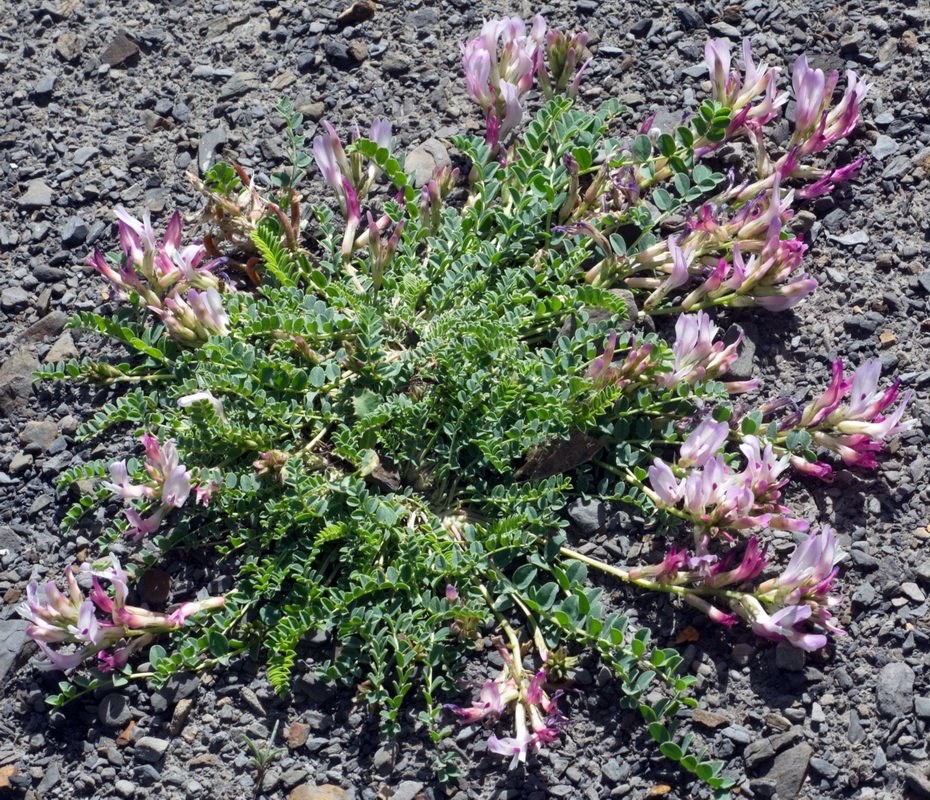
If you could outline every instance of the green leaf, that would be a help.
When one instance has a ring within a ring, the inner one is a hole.
[[[539,589],[536,595],[536,601],[542,609],[547,610],[553,606],[559,593],[559,588],[557,584],[553,582],[548,582]]]
[[[660,751],[668,758],[676,762],[681,761],[683,755],[680,746],[672,741],[667,741],[660,744]]]
[[[635,138],[633,148],[633,153],[635,161],[639,163],[645,162],[652,156],[652,143],[649,137],[642,133]]]
[[[675,153],[677,149],[675,141],[673,137],[666,133],[662,133],[658,138],[656,144],[657,149],[662,156],[669,157]]]
[[[663,723],[657,721],[649,724],[648,729],[650,734],[655,740],[661,744],[669,741],[670,735],[667,729]]]
[[[789,450],[793,451],[806,449],[810,446],[812,439],[810,433],[805,430],[791,430],[786,437],[786,444]]]
[[[320,366],[316,366],[310,371],[309,378],[310,385],[316,388],[322,387],[326,381],[325,371]]]
[[[165,648],[156,644],[149,649],[148,655],[148,659],[153,669],[157,668],[158,663],[167,657],[167,654]]]
[[[366,389],[357,394],[353,399],[353,405],[356,416],[362,419],[376,412],[381,404],[381,397],[370,390]],[[318,385],[322,386],[322,382]]]
[[[593,161],[593,157],[589,148],[574,148],[572,151],[572,155],[578,164],[581,172],[583,173],[591,168]]]
[[[524,592],[533,582],[538,572],[537,568],[529,564],[524,564],[517,568],[511,580],[515,587]]]
[[[221,658],[229,653],[230,647],[227,637],[218,631],[212,630],[208,632],[208,639],[209,649],[212,655],[217,658]]]
[[[657,188],[653,193],[652,199],[657,208],[661,211],[667,211],[673,207],[674,201],[669,192],[661,188]]]
[[[610,234],[609,240],[611,248],[615,255],[620,256],[625,256],[627,247],[625,240],[618,234]]]

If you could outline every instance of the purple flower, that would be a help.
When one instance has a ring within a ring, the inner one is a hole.
[[[139,499],[146,495],[147,488],[143,486],[138,486],[131,483],[129,479],[126,459],[110,464],[109,470],[112,482],[101,482],[102,486],[114,494],[124,499]]]
[[[787,641],[796,647],[808,651],[814,651],[826,646],[827,640],[825,635],[806,632],[801,629],[804,623],[810,619],[812,614],[812,608],[807,605],[793,605],[782,608],[770,615],[761,609],[756,612],[752,624],[752,630],[758,635],[774,641]]]
[[[731,59],[729,42],[724,39],[709,40],[705,45],[705,60],[711,80],[713,99],[724,103],[728,96],[730,67]]]
[[[503,703],[498,684],[492,680],[487,680],[480,691],[479,702],[469,707],[460,707],[446,703],[445,708],[460,716],[464,724],[469,724],[485,718],[486,716],[498,717],[502,711]]]
[[[825,526],[820,530],[812,531],[806,540],[796,549],[782,575],[769,583],[779,588],[792,590],[800,588],[816,586],[833,575],[836,556],[836,545],[835,534],[830,526]]]
[[[889,389],[878,391],[878,382],[881,370],[881,359],[874,359],[865,362],[854,374],[849,385],[849,397],[847,405],[841,412],[835,412],[825,420],[829,424],[835,420],[831,417],[836,417],[836,422],[853,421],[873,421],[883,419],[879,417],[897,400],[900,381],[896,380]],[[910,397],[909,392],[899,409],[903,409]],[[842,430],[846,433],[863,432],[854,430]]]
[[[726,441],[730,433],[729,424],[714,421],[711,417],[707,417],[691,432],[680,448],[680,457],[678,463],[680,467],[701,467],[716,454]]]
[[[513,769],[520,763],[525,763],[528,751],[539,743],[536,736],[525,730],[516,737],[509,737],[499,738],[494,735],[490,736],[487,741],[488,749],[494,753],[505,756],[514,756],[508,768]]]
[[[824,108],[830,102],[839,74],[834,70],[828,83],[822,70],[809,68],[806,56],[802,55],[795,62],[792,77],[792,83],[796,102],[795,121],[796,139],[811,131],[819,122]]]
[[[748,541],[740,564],[734,568],[730,567],[734,551],[730,551],[724,559],[710,568],[711,576],[706,582],[707,586],[720,587],[743,583],[757,577],[765,568],[768,562],[766,555],[767,548],[760,548],[757,537],[752,536]]]
[[[154,252],[156,248],[156,241],[149,210],[145,208],[143,212],[143,220],[139,221],[129,213],[124,206],[116,206],[115,213],[119,221],[119,227],[121,244],[126,255],[140,265],[143,259],[143,252]]]
[[[678,481],[671,468],[657,457],[648,471],[648,475],[651,487],[663,504],[669,507],[676,505],[682,497],[683,484]]]

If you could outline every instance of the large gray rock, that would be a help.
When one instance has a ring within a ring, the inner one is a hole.
[[[18,202],[21,207],[28,209],[35,209],[50,206],[52,203],[52,188],[40,180],[35,180],[28,185],[24,194],[19,198]]]
[[[26,662],[35,646],[25,632],[30,623],[24,619],[13,619],[0,621],[0,687],[4,686],[10,676]]]
[[[765,777],[775,784],[777,798],[798,798],[801,787],[805,780],[809,763],[813,753],[813,748],[805,742],[781,753],[776,757],[773,765]]]
[[[204,174],[212,168],[216,160],[215,151],[226,143],[227,137],[226,131],[221,125],[212,130],[208,131],[201,139],[198,145],[198,158],[197,163],[201,173]]]
[[[445,145],[437,139],[429,139],[409,153],[404,163],[404,168],[407,174],[413,173],[413,183],[416,188],[420,188],[433,178],[436,168],[445,168],[451,166],[451,160]]]
[[[157,762],[163,758],[170,744],[167,740],[147,736],[140,739],[136,744],[135,752],[138,759],[152,763]]]
[[[0,413],[9,417],[20,407],[26,404],[33,393],[33,373],[40,367],[34,354],[28,349],[24,348],[20,350],[5,361],[0,368]]]
[[[884,666],[879,673],[876,687],[878,712],[883,716],[892,718],[910,713],[913,707],[915,672],[910,666],[902,662],[894,662]]]

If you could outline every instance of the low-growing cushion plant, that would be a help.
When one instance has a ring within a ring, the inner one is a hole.
[[[726,626],[748,624],[760,636],[812,651],[828,644],[838,553],[834,533],[784,506],[781,488],[798,474],[827,481],[835,467],[873,468],[884,441],[908,426],[897,383],[880,387],[879,362],[866,362],[849,377],[838,360],[829,387],[808,402],[784,397],[734,403],[730,396],[759,389],[755,381],[725,381],[740,342],[723,343],[709,311],[721,305],[763,315],[790,309],[817,288],[802,266],[806,246],[789,225],[796,205],[854,177],[861,160],[827,169],[821,153],[853,132],[867,87],[852,71],[835,103],[836,80],[798,58],[791,79],[796,108],[790,141],[777,152],[765,134],[789,100],[778,69],[754,63],[747,42],[737,69],[723,40],[706,44],[712,95],[674,128],[659,131],[648,118],[631,134],[621,130],[622,96],[587,111],[574,100],[587,63],[586,35],[549,30],[538,16],[528,29],[520,19],[491,20],[462,50],[468,93],[485,115],[486,135],[454,137],[460,168],[444,168],[416,187],[384,119],[346,145],[329,124],[305,154],[301,117],[285,99],[279,105],[291,143],[290,162],[262,188],[237,165],[218,164],[200,182],[208,213],[202,238],[186,245],[181,217],[175,212],[161,237],[152,223],[118,207],[120,250],[89,257],[123,301],[113,316],[79,313],[70,324],[109,336],[127,351],[126,359],[75,361],[46,368],[40,377],[77,378],[124,389],[78,431],[80,439],[135,432],[142,456],[89,463],[62,476],[61,488],[91,478],[98,482],[63,518],[72,527],[95,505],[121,500],[126,509],[100,539],[98,559],[66,572],[68,592],[32,584],[22,611],[51,668],[68,673],[50,703],[58,706],[97,688],[146,677],[156,689],[177,672],[221,668],[242,657],[262,660],[274,689],[287,693],[304,639],[323,630],[339,645],[320,673],[358,686],[390,735],[414,712],[435,741],[439,777],[456,775],[455,751],[442,744],[457,722],[486,724],[489,749],[517,765],[559,739],[574,660],[586,648],[615,672],[625,708],[637,709],[663,754],[723,793],[734,780],[678,727],[683,707],[696,705],[678,652],[652,646],[650,632],[608,608],[588,575],[674,596]],[[658,564],[607,563],[569,537],[566,506],[576,498],[624,503],[668,544]],[[232,579],[230,591],[212,597],[203,589],[169,613],[131,605],[134,579],[190,550],[211,551]],[[462,704],[457,677],[489,638],[505,666]],[[339,210],[301,204],[300,182],[314,160]],[[768,555],[767,530],[799,531],[801,544],[782,567]],[[744,170],[721,171],[719,149],[738,140],[749,146]],[[139,547],[124,568],[107,549],[123,538]],[[671,317],[668,340],[657,334],[653,319]],[[523,129],[524,103],[541,106]]]

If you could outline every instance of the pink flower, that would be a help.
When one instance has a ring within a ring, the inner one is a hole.
[[[462,63],[466,78],[467,92],[470,98],[479,104],[486,114],[492,102],[490,88],[490,80],[491,60],[488,51],[482,48],[474,46],[475,42],[462,45]]]
[[[813,427],[818,425],[836,410],[851,385],[843,380],[843,364],[841,359],[837,359],[832,366],[832,380],[826,391],[817,399],[804,408],[798,427]]]
[[[503,113],[500,117],[499,140],[505,140],[509,134],[519,123],[522,118],[523,110],[519,100],[520,92],[516,85],[507,81],[501,81],[499,88],[499,101],[503,106]]]
[[[146,495],[146,487],[134,485],[129,480],[126,459],[112,463],[109,469],[112,482],[102,482],[101,485],[114,494],[124,499],[139,499]]]
[[[226,599],[224,596],[217,596],[198,601],[186,602],[168,616],[166,624],[170,627],[182,627],[186,625],[188,618],[204,611],[221,608],[225,605]]]
[[[65,671],[75,669],[82,664],[88,654],[86,648],[82,649],[70,654],[66,654],[52,650],[43,640],[36,640],[36,643],[47,659],[45,662],[39,661],[36,666],[40,669],[46,671],[55,669]]]
[[[191,489],[190,475],[184,466],[178,464],[166,478],[162,488],[161,503],[170,508],[180,508],[185,504],[189,496]]]
[[[717,623],[728,627],[732,627],[737,624],[738,619],[736,614],[724,612],[711,604],[702,597],[688,592],[684,597],[685,602],[701,611],[708,616],[708,618]]]
[[[799,588],[816,586],[833,575],[836,556],[836,545],[835,534],[830,526],[825,526],[821,529],[813,531],[803,543],[797,547],[782,575],[768,583],[778,588],[793,590]]]
[[[812,463],[802,456],[793,453],[790,458],[790,463],[798,472],[820,478],[821,480],[828,481],[832,480],[832,475],[833,469],[828,463],[816,461]]]
[[[723,39],[709,40],[705,45],[705,59],[711,81],[713,99],[725,103],[728,98],[730,83],[729,79],[731,58],[729,41]]]
[[[831,101],[834,87],[838,79],[838,73],[834,70],[828,82],[822,70],[809,68],[806,56],[802,55],[796,60],[793,71],[792,80],[796,103],[795,119],[796,139],[807,133],[819,123],[824,107]]]
[[[346,229],[342,244],[342,253],[344,257],[349,257],[354,249],[355,235],[361,220],[361,214],[358,196],[355,190],[347,178],[343,176],[342,181],[343,193],[345,200]]]
[[[487,741],[488,749],[494,753],[505,756],[514,756],[508,768],[514,769],[518,763],[525,763],[528,751],[539,744],[536,736],[525,729],[518,737],[509,737],[499,738],[494,735],[490,736]]]
[[[782,608],[770,615],[763,610],[758,611],[752,622],[752,629],[758,635],[776,641],[787,641],[796,647],[808,651],[815,651],[825,646],[827,642],[826,636],[822,634],[816,634],[803,631],[800,627],[812,616],[812,608],[807,605],[795,605]]]
[[[691,432],[680,448],[680,455],[678,463],[680,467],[701,467],[716,454],[726,441],[730,433],[729,424],[717,422],[708,416]]]
[[[463,724],[469,724],[490,716],[495,717],[499,716],[502,710],[502,699],[498,685],[494,680],[487,680],[480,691],[479,702],[469,707],[459,707],[448,703],[444,707],[461,717]]]
[[[102,651],[97,654],[100,663],[98,666],[101,671],[106,673],[116,669],[120,669],[127,664],[133,653],[152,642],[154,638],[153,634],[146,633],[142,635],[134,637],[132,641],[126,646],[116,649],[112,652]]]
[[[209,506],[211,500],[214,494],[221,489],[224,484],[222,480],[209,479],[205,482],[195,487],[196,502],[205,507]]]
[[[723,560],[712,567],[710,576],[705,582],[707,586],[720,587],[743,583],[757,577],[765,568],[768,562],[766,555],[767,548],[760,548],[757,536],[751,536],[747,543],[741,562],[736,568],[730,568],[734,551],[731,550]]]
[[[657,457],[648,471],[648,477],[653,490],[664,505],[670,507],[676,505],[682,497],[683,483],[678,481],[671,468]]]
[[[155,533],[158,529],[168,510],[166,506],[160,506],[148,517],[143,519],[140,513],[135,509],[126,509],[126,517],[130,524],[130,528],[125,531],[125,535],[137,542],[141,540],[145,535]]]

